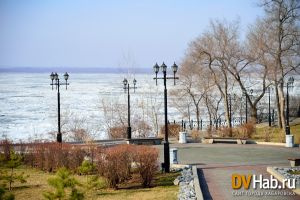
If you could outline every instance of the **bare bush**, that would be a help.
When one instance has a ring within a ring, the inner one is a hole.
[[[69,144],[49,143],[39,143],[37,144],[33,144],[29,145],[30,150],[28,154],[26,154],[25,159],[25,163],[31,166],[36,167],[42,170],[45,170],[49,172],[56,171],[58,168],[65,167],[73,171],[75,171],[81,164],[86,154],[84,150],[79,146],[74,146]]]
[[[169,137],[176,137],[178,140],[179,136],[179,133],[181,129],[181,126],[177,124],[168,124],[168,133]],[[160,134],[163,135],[165,134],[165,126],[162,126],[160,130]]]
[[[217,132],[217,134],[221,137],[232,137],[233,129],[228,127],[221,127]]]
[[[125,138],[126,138],[127,131],[127,127],[123,126],[117,126],[109,128],[109,134],[112,139]]]
[[[97,161],[98,159],[97,167],[99,174],[105,177],[107,181],[108,186],[112,188],[117,189],[119,184],[129,180],[133,172],[132,167],[134,163],[141,178],[142,185],[145,187],[151,186],[150,185],[158,166],[158,150],[148,146],[126,145],[118,145],[116,146],[105,149],[98,154]]]
[[[140,176],[143,188],[144,187],[148,187],[150,186],[156,172],[158,168],[158,149],[152,148],[154,147],[142,146],[137,146],[136,149],[136,155],[135,160],[137,164],[137,170]]]
[[[286,137],[285,130],[280,130],[279,135],[279,140],[281,143],[285,143],[286,141]]]
[[[0,152],[3,152],[4,160],[5,161],[9,160],[10,158],[11,152],[13,149],[12,143],[11,141],[7,139],[4,139],[0,141]]]
[[[237,128],[236,133],[237,133],[237,137],[244,138],[252,138],[252,135],[255,133],[256,129],[255,124],[251,122],[247,123],[245,123],[241,125],[241,126]]]
[[[126,180],[130,177],[130,173],[132,158],[132,146],[130,145],[119,145],[105,149],[100,155],[99,153],[98,162],[98,169],[99,173],[105,177],[107,181],[108,186],[112,188],[117,189],[119,183],[120,183]]]
[[[201,132],[197,130],[192,130],[191,132],[191,136],[194,142],[200,142],[201,140]]]
[[[267,128],[265,128],[263,129],[264,133],[264,142],[270,142],[270,136],[271,132],[270,134],[271,129]]]
[[[149,136],[151,133],[152,129],[150,125],[144,121],[139,121],[136,123],[136,127],[135,128],[138,133],[139,138],[144,138],[149,137]]]

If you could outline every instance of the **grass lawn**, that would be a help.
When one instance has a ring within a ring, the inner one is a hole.
[[[106,199],[115,200],[136,199],[140,200],[155,199],[159,199],[170,200],[177,199],[177,195],[179,188],[173,185],[173,181],[180,173],[161,174],[159,173],[155,175],[155,179],[153,183],[153,187],[149,188],[142,188],[137,181],[137,177],[133,177],[133,181],[129,182],[128,184],[120,185],[118,190],[106,189],[104,180],[100,178],[100,186],[97,190],[93,190],[85,194],[85,199]],[[22,184],[18,183],[13,184],[13,193],[17,200],[26,200],[30,199],[35,200],[46,199],[42,196],[44,192],[54,190],[49,185],[48,187],[47,179],[55,175],[52,173],[47,173],[39,170],[26,167],[21,167],[15,171],[18,172],[23,172],[28,175],[27,182]],[[81,182],[85,182],[85,176],[74,176]]]
[[[269,136],[270,142],[285,142],[285,136],[284,129],[280,129],[276,127],[258,127],[260,128],[256,128],[256,132],[257,133],[253,134],[252,139],[253,139],[257,141],[265,141],[266,137],[267,138],[266,136],[269,132]],[[296,125],[291,125],[290,128],[291,134],[295,135],[294,136],[294,142],[295,144],[299,144],[300,142],[300,124],[294,124]]]

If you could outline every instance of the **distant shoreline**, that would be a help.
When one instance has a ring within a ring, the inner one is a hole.
[[[0,67],[0,73],[44,73],[59,72],[80,73],[118,73],[123,74],[121,73],[141,74],[147,74],[152,72],[152,68],[151,67],[147,68],[129,68],[131,69],[125,68],[98,68],[86,67],[88,68],[80,67]]]

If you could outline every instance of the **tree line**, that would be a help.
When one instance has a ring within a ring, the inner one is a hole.
[[[183,112],[194,112],[198,126],[201,117],[200,106],[205,105],[208,115],[210,121],[218,119],[223,115],[220,108],[223,108],[224,116],[227,122],[231,122],[231,111],[230,107],[234,92],[240,98],[246,99],[250,110],[251,121],[257,122],[257,107],[259,103],[268,91],[269,86],[274,89],[276,104],[276,110],[278,118],[278,127],[285,127],[286,123],[285,109],[286,105],[285,93],[288,77],[293,74],[299,74],[300,56],[300,47],[299,43],[300,39],[299,17],[300,3],[296,0],[262,0],[259,4],[264,10],[264,15],[256,20],[255,23],[249,26],[246,36],[243,38],[240,33],[239,21],[212,20],[208,28],[198,37],[189,44],[186,54],[182,62],[182,66],[179,71],[179,77],[180,83],[177,89],[172,89],[171,94],[176,96],[177,100],[172,103],[179,108],[186,108]],[[231,123],[227,126],[232,127]]]

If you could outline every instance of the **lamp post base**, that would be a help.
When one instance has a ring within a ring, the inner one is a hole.
[[[165,167],[164,171],[167,173],[171,172],[170,171],[170,153],[169,142],[164,142],[164,169]]]
[[[292,135],[286,135],[286,147],[289,147],[290,148],[294,146],[294,136]]]
[[[131,127],[129,127],[131,126],[127,127],[127,139],[130,140],[131,138]]]
[[[62,135],[63,134],[59,133],[57,135],[57,141],[58,143],[62,143]]]

